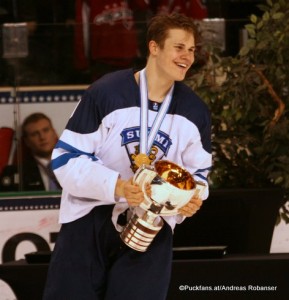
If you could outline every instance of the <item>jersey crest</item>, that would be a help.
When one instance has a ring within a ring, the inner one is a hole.
[[[139,154],[140,127],[139,125],[134,127],[126,128],[121,133],[122,141],[121,146],[125,147],[127,153],[131,164],[131,169],[135,172],[138,168],[135,163],[134,160],[137,154]],[[151,165],[154,161],[162,159],[165,155],[166,157],[169,149],[172,144],[172,141],[168,134],[160,130],[159,130],[156,136],[152,146],[148,155]],[[148,128],[149,133],[151,128]]]

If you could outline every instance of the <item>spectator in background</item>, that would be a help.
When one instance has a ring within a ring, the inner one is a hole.
[[[206,4],[207,0],[158,0],[154,1],[151,1],[151,5],[154,12],[158,14],[167,14],[175,12],[180,13],[197,20],[203,19],[208,17],[207,7]]]
[[[146,9],[148,5],[145,0],[132,1],[114,0],[115,1],[107,0],[99,1],[93,0],[89,1],[83,0],[76,0],[76,16],[75,39],[75,67],[83,72],[92,72],[92,79],[96,79],[106,73],[133,65],[138,57],[139,53],[135,20],[134,10],[139,9]]]
[[[22,137],[23,147],[18,165],[19,166],[7,166],[4,170],[1,179],[1,189],[5,191],[18,189],[25,191],[52,191],[61,189],[54,175],[49,168],[52,151],[58,139],[57,133],[56,132],[49,117],[42,113],[33,113],[25,119],[22,125]],[[20,182],[19,187],[15,179],[15,174],[19,174]]]

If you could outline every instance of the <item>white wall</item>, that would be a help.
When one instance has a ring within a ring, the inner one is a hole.
[[[30,114],[34,112],[43,112],[50,117],[58,134],[61,134],[80,97],[87,86],[82,85],[80,86],[67,86],[21,87],[16,91],[12,88],[0,88],[0,127],[4,127],[19,128],[25,118]],[[13,97],[16,93],[17,97]]]

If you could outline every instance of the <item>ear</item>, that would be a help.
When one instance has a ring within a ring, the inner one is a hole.
[[[155,41],[151,40],[149,43],[148,47],[149,49],[150,54],[152,55],[156,55],[158,51],[159,47],[157,43]]]

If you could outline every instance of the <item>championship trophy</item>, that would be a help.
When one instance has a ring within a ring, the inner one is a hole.
[[[153,166],[144,164],[140,166],[133,177],[133,181],[141,188],[144,193],[144,200],[139,206],[141,209],[134,208],[132,216],[124,228],[120,236],[124,243],[131,248],[141,252],[145,252],[157,234],[161,229],[164,223],[162,216],[172,216],[178,214],[178,210],[189,202],[192,197],[201,197],[206,187],[204,183],[196,181],[188,171],[172,162],[164,160],[159,160]],[[150,183],[151,191],[150,196],[146,192],[146,186]]]

